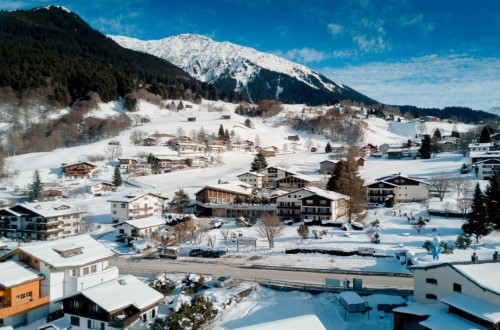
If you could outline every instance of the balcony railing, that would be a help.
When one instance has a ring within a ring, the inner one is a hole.
[[[123,329],[125,329],[140,319],[140,313],[136,313],[129,316],[122,318],[120,316],[109,322],[109,325],[114,328]]]
[[[24,311],[28,311],[32,309],[37,308],[50,302],[50,296],[45,296],[47,297],[42,297],[37,299],[33,299],[33,298],[28,302],[23,304],[12,306],[0,308],[0,319],[3,319],[23,312]]]

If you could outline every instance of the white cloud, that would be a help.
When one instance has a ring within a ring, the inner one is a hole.
[[[353,41],[356,43],[361,51],[367,53],[381,53],[385,51],[390,50],[391,47],[387,44],[382,36],[370,37],[364,35],[357,35],[353,37]]]
[[[28,5],[27,4],[25,1],[0,1],[0,9],[3,10],[14,10],[22,8]]]
[[[475,109],[489,109],[500,102],[500,58],[485,58],[479,59],[461,55],[440,56],[434,55],[429,55],[410,59],[400,62],[376,62],[339,69],[331,68],[325,68],[320,71],[334,81],[345,84],[366,95],[384,103],[402,105],[409,104],[424,107],[466,106]]]
[[[137,27],[133,24],[125,23],[128,19],[121,16],[117,16],[119,17],[109,19],[103,17],[97,18],[92,20],[92,26],[98,30],[106,34],[113,34],[117,35],[130,36],[137,35],[138,31]]]
[[[327,26],[328,29],[330,33],[334,36],[338,35],[342,32],[343,28],[341,25],[333,23],[329,23]]]
[[[293,61],[296,61],[301,63],[320,62],[327,59],[332,57],[332,55],[328,53],[305,47],[301,49],[292,49],[283,54],[285,57]]]

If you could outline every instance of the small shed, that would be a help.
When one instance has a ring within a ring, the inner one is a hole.
[[[196,117],[189,117],[187,118],[188,122],[196,122]]]
[[[368,319],[369,317],[369,306],[367,302],[360,296],[356,293],[352,291],[347,291],[339,294],[339,303],[343,306],[345,311],[345,315],[344,319],[346,319],[347,312],[352,313],[359,313],[359,312],[363,313],[368,312]]]
[[[227,120],[231,119],[231,115],[221,115],[221,119],[226,120]]]

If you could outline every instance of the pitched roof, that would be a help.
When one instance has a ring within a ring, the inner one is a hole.
[[[477,317],[492,323],[500,323],[500,307],[493,305],[472,297],[465,294],[452,294],[441,299],[441,302],[466,312],[466,313],[471,314]]]
[[[13,287],[24,283],[34,281],[41,277],[38,272],[27,264],[23,262],[15,261],[6,261],[0,264],[0,286],[7,288]]]
[[[237,177],[243,176],[248,174],[251,175],[259,177],[264,177],[265,175],[255,172],[253,172],[247,171],[247,172],[237,175]]]
[[[126,275],[118,278],[83,290],[76,294],[81,294],[108,312],[111,312],[119,310],[131,305],[140,310],[159,302],[165,297],[162,294],[141,281],[134,276],[130,275]],[[74,294],[61,299],[63,300],[76,295]]]
[[[18,250],[25,252],[42,261],[57,268],[60,267],[71,267],[85,265],[100,260],[109,258],[115,255],[109,249],[88,235],[85,234],[52,241],[47,241],[32,243],[18,247],[15,251]],[[68,248],[81,248],[81,253],[79,254],[68,257],[64,257],[59,253],[57,251],[70,249]]]
[[[336,192],[330,191],[328,191],[320,188],[314,187],[306,187],[308,188],[303,188],[298,190],[305,190],[310,192],[315,195],[331,200],[335,200],[344,199],[348,200],[350,198],[347,196]],[[306,198],[311,196],[309,195],[310,196],[305,196],[300,199]]]
[[[243,186],[245,183],[241,182],[237,183],[232,182],[230,183],[224,183],[211,185],[207,185],[195,193],[196,194],[197,194],[205,189],[209,188],[211,189],[223,191],[230,192],[242,195],[250,195],[250,191],[249,193]],[[252,187],[252,184],[248,186]]]
[[[136,228],[140,229],[152,227],[156,226],[165,225],[166,221],[162,218],[157,216],[153,216],[144,218],[125,221],[125,223],[126,223]]]
[[[77,210],[74,206],[69,204],[56,201],[49,201],[45,202],[29,203],[22,204],[18,204],[13,207],[16,213],[22,213],[22,210],[18,209],[23,208],[29,211],[40,215],[44,217],[49,217],[69,215],[79,213],[86,213],[86,211]]]
[[[60,166],[63,168],[75,165],[82,164],[87,164],[93,166],[91,167],[96,167],[96,165],[92,163],[85,161],[80,161],[76,162],[63,164]]]
[[[150,193],[146,193],[137,195],[128,195],[121,197],[115,197],[111,199],[108,199],[107,202],[116,202],[129,203],[134,201],[138,199],[147,195],[150,195],[155,196],[161,198],[162,198],[165,200],[169,198],[162,196],[161,195],[149,192]]]

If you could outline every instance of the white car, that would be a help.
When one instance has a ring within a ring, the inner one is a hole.
[[[231,276],[222,276],[218,278],[217,279],[215,282],[215,286],[218,287],[224,287],[228,285],[228,284],[233,282],[234,280],[235,279]]]

